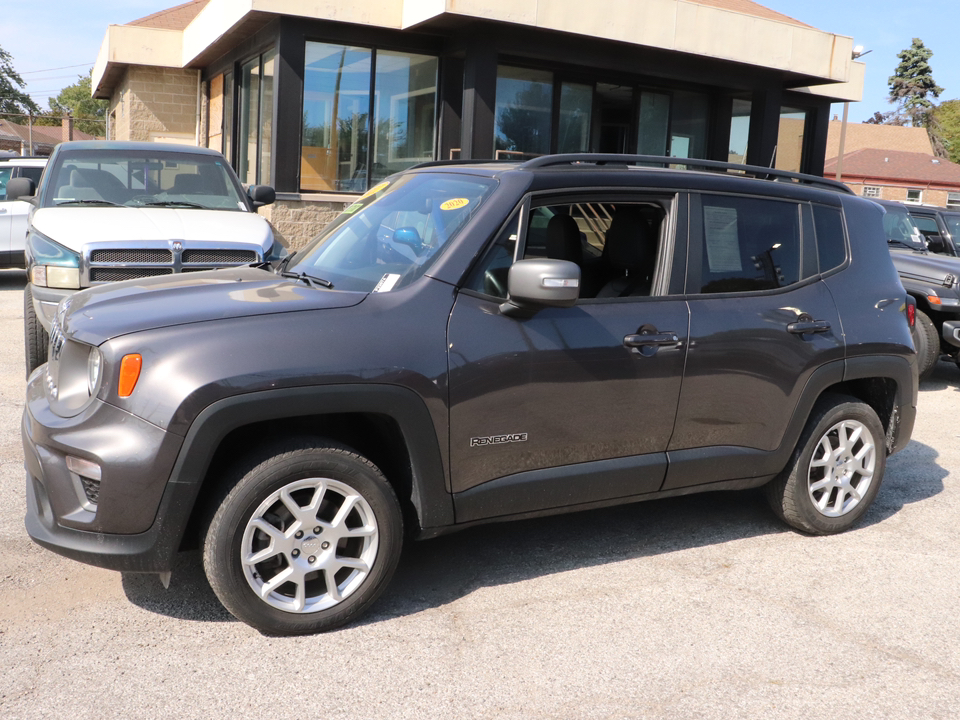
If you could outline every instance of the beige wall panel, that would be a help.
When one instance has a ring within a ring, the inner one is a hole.
[[[403,2],[402,15],[402,26],[404,29],[409,28],[421,23],[445,12],[447,8],[447,0],[406,0]]]
[[[591,8],[586,12],[583,3],[574,3],[567,0],[541,0],[537,5],[537,25],[545,28],[663,48],[672,49],[675,43],[678,3],[674,0],[606,0],[600,13]]]

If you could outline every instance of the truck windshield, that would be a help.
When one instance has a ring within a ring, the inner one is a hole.
[[[169,207],[242,211],[248,210],[236,181],[232,178],[223,158],[215,155],[170,151],[139,151],[119,149],[69,150],[61,153],[43,185],[41,207],[67,206],[87,206]]]
[[[496,180],[467,175],[432,173],[414,173],[387,180],[373,188],[357,202],[349,206],[314,240],[294,256],[287,271],[325,280],[337,289],[366,292],[386,292],[403,287],[422,275],[475,213],[496,186]]]
[[[960,241],[960,213],[955,214],[952,213],[948,214],[944,214],[943,217],[945,223],[955,243]]]
[[[919,250],[926,249],[926,244],[920,231],[913,219],[905,209],[884,205],[886,213],[883,217],[883,226],[887,237],[888,243],[905,246]]]

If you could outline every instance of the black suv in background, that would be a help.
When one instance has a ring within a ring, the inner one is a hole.
[[[27,474],[27,529],[35,542],[77,560],[119,570],[169,574],[178,548],[200,543],[210,585],[234,616],[270,634],[309,633],[337,627],[359,616],[383,591],[396,567],[404,537],[428,538],[472,525],[705,491],[764,487],[774,512],[791,526],[812,534],[840,533],[860,521],[879,491],[887,456],[908,444],[916,415],[917,367],[908,318],[912,310],[885,248],[881,208],[831,181],[761,168],[643,156],[546,156],[524,163],[429,164],[392,176],[349,207],[312,242],[273,270],[254,267],[116,283],[81,291],[60,304],[51,336],[49,362],[29,377],[23,429]],[[670,169],[677,162],[715,172]]]
[[[911,205],[904,205],[926,241],[928,250],[932,252],[954,256],[960,256],[960,249],[958,245],[960,241],[960,209],[941,208],[933,206]]]
[[[960,366],[960,258],[954,256],[952,235],[941,235],[930,230],[934,209],[913,206],[891,201],[875,201],[883,206],[886,212],[883,223],[892,259],[906,291],[915,299],[917,306],[914,339],[918,354],[919,375],[922,380],[931,373],[942,355],[947,355]],[[937,222],[943,222],[936,212]]]

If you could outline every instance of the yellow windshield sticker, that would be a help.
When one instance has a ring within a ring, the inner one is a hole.
[[[365,199],[383,190],[388,187],[390,183],[387,181],[378,184],[372,188],[368,190],[365,194],[361,196],[361,200]]]
[[[363,207],[363,203],[357,202],[342,210],[344,214],[351,214]]]
[[[469,204],[470,200],[466,198],[458,198],[452,199],[446,201],[440,205],[440,209],[445,211],[463,208]]]

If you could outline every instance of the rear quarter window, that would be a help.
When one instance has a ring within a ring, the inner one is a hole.
[[[814,205],[813,210],[819,265],[819,269],[821,273],[827,272],[841,265],[846,260],[846,245],[843,218],[840,209],[818,205]]]

